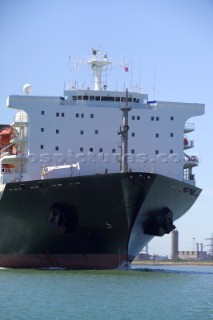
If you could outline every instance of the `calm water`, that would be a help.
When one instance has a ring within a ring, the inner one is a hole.
[[[33,319],[37,320],[90,319],[110,320],[114,319],[153,320],[157,319],[188,320],[204,320],[213,319],[213,267],[191,267],[187,266],[153,267],[143,267],[137,266],[131,270],[119,271],[82,271],[60,270],[20,270],[0,269],[0,320],[6,320]]]

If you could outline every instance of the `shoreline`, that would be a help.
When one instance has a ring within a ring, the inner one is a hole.
[[[173,266],[180,265],[197,266],[213,266],[213,261],[162,261],[154,260],[156,261],[150,260],[137,260],[130,263],[133,265],[156,265],[154,266],[163,265],[168,265]]]

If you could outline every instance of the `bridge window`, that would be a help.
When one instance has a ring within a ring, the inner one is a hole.
[[[103,101],[114,101],[114,97],[102,96],[101,99]]]

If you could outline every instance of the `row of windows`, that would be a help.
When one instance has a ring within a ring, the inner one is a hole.
[[[55,146],[55,151],[59,151],[59,146]],[[89,149],[90,152],[93,152],[94,150],[91,146]],[[135,154],[135,149],[131,149],[131,153],[134,154]],[[84,150],[84,148],[82,147],[80,147],[80,152],[83,152]],[[113,148],[112,151],[113,154],[116,153],[116,149]],[[155,154],[157,155],[159,154],[159,150],[155,150]],[[99,152],[103,153],[101,152],[103,152],[103,148],[99,148]],[[44,145],[40,145],[40,149],[44,149]],[[174,150],[173,152],[173,149],[170,149],[170,154],[173,154]]]
[[[65,113],[64,112],[58,113],[60,112],[56,112],[56,117],[62,116],[60,117],[65,117]],[[41,112],[41,115],[45,115],[45,111],[43,109]]]
[[[151,119],[151,121],[155,121],[153,120],[159,121],[160,119],[157,115],[157,117],[152,116]],[[133,120],[140,120],[140,116],[134,116],[133,114],[132,119]],[[171,115],[170,120],[173,121],[174,119],[173,115],[172,117]]]
[[[55,146],[55,151],[59,151],[59,146]],[[42,145],[44,144],[40,145],[40,149],[44,149],[44,145]]]
[[[83,132],[85,131],[81,130],[80,133],[82,135],[85,133]],[[94,133],[97,134],[98,134],[98,130],[94,130]]]
[[[85,95],[83,96],[72,96],[72,98],[74,101],[79,100],[101,101],[109,101],[124,102],[126,101],[126,97],[120,97],[104,96],[91,96]],[[128,102],[140,103],[140,99],[134,98],[128,98]]]
[[[96,129],[95,131],[94,129],[94,133],[97,134],[100,132]],[[82,136],[84,134],[84,130],[81,130],[80,133]],[[56,134],[59,134],[60,130],[59,132],[59,129],[56,129]],[[41,132],[44,132],[44,128],[41,128]]]
[[[56,117],[59,117],[60,115],[60,113],[58,112],[56,112]],[[62,111],[61,116],[62,117],[66,116],[65,115]]]
[[[56,129],[56,134],[59,134],[60,131],[58,130],[60,129]],[[44,132],[44,128],[41,128],[41,132]]]
[[[94,133],[97,134],[100,132],[96,129],[95,131],[94,129]],[[80,133],[82,136],[84,134],[84,130],[81,130]],[[133,131],[131,134],[132,137],[135,137],[135,133]],[[156,133],[155,136],[157,139],[159,137],[159,133]],[[60,130],[59,132],[59,129],[56,129],[56,134],[59,134]],[[170,133],[170,137],[173,137],[174,136],[173,133]],[[41,132],[44,132],[44,128],[41,128]]]
[[[64,117],[65,117],[65,113],[63,111],[62,113],[56,112],[56,117],[61,117],[59,116]],[[76,113],[76,118],[81,118],[79,117],[84,118],[84,113],[78,114],[80,113]],[[43,109],[41,112],[41,115],[44,115],[45,113],[45,112]],[[94,114],[90,114],[90,118],[94,118]]]
[[[131,134],[132,137],[135,137],[135,133],[133,131]],[[157,139],[159,137],[159,133],[156,133],[155,136]],[[170,133],[170,137],[173,137],[175,135],[172,133]]]
[[[159,150],[155,150],[155,154],[158,155],[159,154]],[[170,154],[173,154],[174,150],[173,152],[173,149],[170,149]]]
[[[76,113],[76,118],[80,118],[78,117],[84,118],[84,113],[78,114],[80,113]],[[94,118],[94,114],[90,114],[90,118]]]
[[[159,117],[158,116],[156,117],[152,116],[151,119],[151,121],[155,121],[153,120],[159,121]]]
[[[155,136],[157,138],[160,136],[159,133],[156,133]],[[173,137],[175,135],[172,133],[170,133],[170,137]]]
[[[135,119],[140,120],[140,116],[132,116],[132,120],[137,120]]]
[[[155,154],[158,155],[159,154],[159,150],[155,150]],[[131,149],[131,153],[134,154],[135,154],[135,150],[133,149]],[[173,154],[173,150],[171,148],[170,153],[171,154]]]
[[[76,113],[76,118],[84,118],[84,113]],[[158,116],[154,117],[153,115],[151,118],[151,121],[158,121],[161,119]],[[59,117],[61,115],[61,117],[65,117],[65,115],[63,111],[61,114],[59,112],[56,112],[56,117]],[[140,116],[132,116],[132,120],[140,120]],[[45,113],[46,112],[42,110],[41,113],[41,115],[44,115]],[[90,118],[94,118],[94,114],[90,114]],[[173,122],[174,118],[172,115],[170,118],[171,122],[172,120]]]
[[[55,146],[55,151],[59,151],[59,146]],[[89,149],[90,152],[93,152],[94,150],[91,146]],[[84,150],[84,148],[82,147],[80,147],[80,152],[83,152]],[[44,145],[42,145],[44,144],[40,145],[40,149],[44,149]],[[116,153],[116,149],[113,148],[112,151],[112,153]],[[103,152],[103,148],[99,148],[99,152]]]
[[[84,150],[84,148],[82,147],[80,147],[80,152],[83,152]],[[92,152],[95,150],[91,147],[90,149],[89,147],[89,151]],[[103,153],[101,152],[103,152],[103,148],[99,148],[99,152]],[[112,153],[115,153],[117,151],[114,149],[112,149]]]
[[[197,252],[191,251],[192,252],[188,251],[178,251],[179,254],[186,255],[191,255],[189,254],[193,255],[196,255]]]
[[[155,121],[153,120],[158,121],[160,120],[159,116],[154,117],[153,115],[151,118],[151,121]],[[170,120],[173,121],[174,119],[174,117],[172,116],[170,116]]]

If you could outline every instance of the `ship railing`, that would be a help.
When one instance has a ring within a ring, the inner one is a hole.
[[[14,120],[15,123],[27,123],[28,122],[28,118],[25,116],[16,116]]]
[[[28,137],[28,135],[26,133],[20,132],[17,136],[12,139],[11,138],[11,142],[16,142],[17,141],[21,142],[22,139],[24,143],[27,139]]]
[[[193,174],[192,173],[190,169],[188,168],[186,169],[184,169],[184,180],[187,184],[188,183],[192,185],[195,185],[195,175]]]
[[[194,131],[195,129],[195,124],[193,123],[186,123],[184,129],[184,133],[188,133]]]
[[[194,140],[189,140],[185,138],[184,139],[184,149],[187,149],[195,147],[194,146]]]
[[[190,170],[186,169],[184,171],[184,180],[195,180],[195,175],[190,172]]]
[[[7,156],[13,155],[12,147],[13,143],[10,143],[10,144],[5,147],[6,148],[1,149],[0,156],[0,158],[4,158],[2,157]]]
[[[16,182],[21,182],[22,180],[22,174],[18,173],[20,174],[12,174],[14,175],[8,174],[1,174],[1,179],[0,177],[1,184]]]
[[[184,157],[185,162],[184,167],[189,167],[198,166],[199,164],[199,158],[197,156],[193,155],[189,156],[190,155],[185,155],[185,159]]]
[[[0,158],[3,158],[5,156],[13,155],[13,154],[12,150],[6,150],[2,149],[0,154]]]
[[[20,156],[24,155],[24,152],[18,151],[18,150],[15,152],[11,150],[2,150],[0,153],[0,158],[2,158],[8,156]]]
[[[19,175],[23,173],[26,173],[26,170],[23,166],[21,169],[19,168],[20,169],[16,168],[2,168],[1,171],[2,175],[8,176],[7,175],[11,177],[13,175]]]
[[[87,93],[90,93],[91,90],[92,92],[96,91],[98,95],[98,92],[107,92],[108,94],[113,93],[118,91],[120,92],[124,92],[126,91],[122,89],[124,88],[117,88],[117,85],[114,89],[113,87],[110,89],[105,85],[102,86],[101,90],[97,90],[91,89],[91,87],[84,84],[78,84],[76,81],[74,85],[69,85],[65,86],[65,90],[63,91],[72,91],[70,92],[77,91],[83,91]],[[129,91],[130,93],[135,94],[146,94],[147,96],[147,90],[138,86],[130,86]],[[65,97],[60,97],[61,100],[61,98],[63,99]]]
[[[28,121],[28,116],[26,112],[24,111],[19,111],[21,112],[17,112],[14,118],[14,122],[19,122],[23,123],[21,122],[27,123]]]

